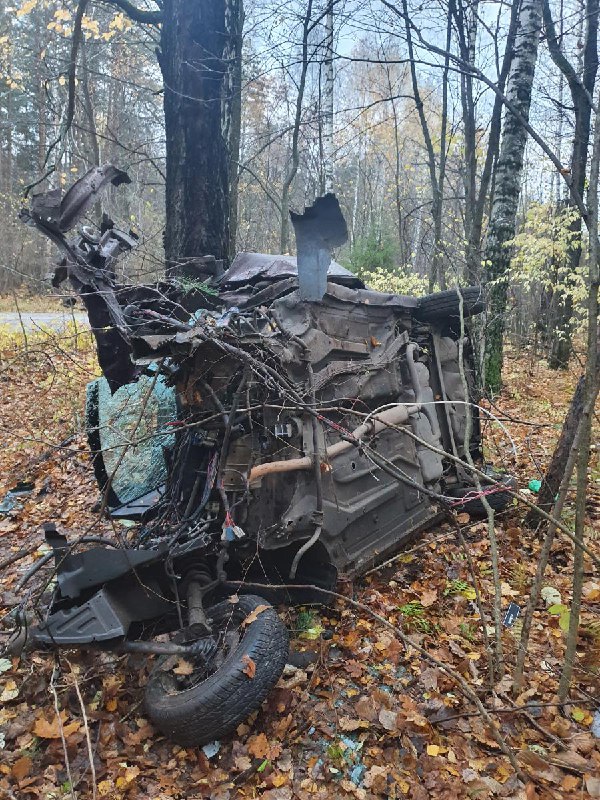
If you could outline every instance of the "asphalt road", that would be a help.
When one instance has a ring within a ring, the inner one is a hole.
[[[56,331],[64,329],[66,325],[73,321],[73,316],[78,325],[87,325],[87,314],[80,312],[73,313],[66,308],[65,311],[53,312],[21,312],[21,321],[18,314],[14,312],[0,312],[0,327],[6,326],[11,330],[20,330],[22,324],[28,332],[33,331],[43,328],[49,328]]]

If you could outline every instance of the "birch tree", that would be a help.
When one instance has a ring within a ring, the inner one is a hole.
[[[542,20],[542,0],[521,0],[513,58],[507,86],[507,98],[512,107],[520,114],[522,121],[508,109],[505,114],[499,159],[496,166],[494,195],[485,249],[486,273],[489,289],[489,305],[485,347],[485,377],[488,390],[498,392],[501,386],[501,375],[503,359],[503,339],[507,301],[507,275],[511,258],[508,243],[514,238],[523,167],[524,155],[528,134],[522,122],[528,122]]]

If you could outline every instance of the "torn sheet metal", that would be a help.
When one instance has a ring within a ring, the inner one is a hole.
[[[335,194],[330,194],[317,198],[312,206],[306,207],[303,214],[290,213],[296,236],[297,257],[300,299],[305,300],[317,301],[321,300],[326,291],[328,270],[331,260],[332,250],[344,244],[348,238],[347,226]]]
[[[105,379],[90,388],[90,439],[102,488],[114,472],[109,503],[121,516],[133,508],[146,508],[156,489],[161,499],[160,527],[150,528],[143,546],[172,537],[183,547],[204,548],[216,558],[224,541],[238,553],[230,565],[255,558],[257,546],[279,575],[290,575],[290,557],[310,584],[310,571],[356,573],[392,552],[439,513],[433,498],[449,495],[464,479],[446,453],[464,454],[464,411],[471,395],[457,381],[460,330],[446,312],[455,310],[456,296],[436,295],[424,307],[422,299],[372,291],[331,259],[331,250],[346,241],[348,231],[335,196],[320,198],[301,215],[292,215],[297,238],[298,258],[241,253],[221,279],[216,276],[188,293],[174,280],[143,288],[117,284],[113,261],[136,243],[107,222],[99,239],[86,230],[68,243],[62,231],[79,213],[100,183],[71,190],[70,211],[57,212],[52,227],[38,225],[64,248],[66,273],[88,308]],[[470,444],[475,458],[480,451],[479,426],[475,417]],[[471,386],[470,347],[463,342],[467,378]],[[453,406],[451,415],[432,399],[447,396]],[[147,393],[154,380],[157,392]]]

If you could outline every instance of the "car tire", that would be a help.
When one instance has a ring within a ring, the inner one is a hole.
[[[491,473],[490,477],[507,486],[507,492],[499,488],[486,495],[486,499],[491,508],[496,512],[500,512],[506,509],[513,501],[513,493],[517,486],[517,481],[513,476],[496,473]],[[468,513],[471,517],[478,518],[487,516],[487,510],[480,496],[470,499],[465,499],[463,503],[457,502],[452,504],[454,510]],[[464,486],[459,488],[454,488],[448,491],[448,495],[456,499],[467,498],[477,492],[476,486]],[[482,489],[486,490],[485,483]],[[487,487],[489,491],[493,487]]]
[[[426,322],[460,317],[460,300],[457,291],[453,289],[428,295],[420,299],[418,308],[414,312],[419,319]],[[459,289],[463,299],[463,312],[465,318],[478,314],[485,310],[485,304],[482,287],[474,286]]]
[[[199,670],[199,680],[194,684],[192,675],[182,678],[171,671],[180,658],[174,656],[163,656],[158,659],[150,675],[145,692],[145,706],[152,723],[166,736],[183,746],[198,746],[218,739],[230,733],[254,711],[258,709],[281,675],[289,654],[289,640],[287,630],[274,609],[261,597],[243,594],[234,605],[229,601],[220,603],[207,611],[213,634],[221,643],[236,630],[240,640],[222,653],[217,670],[204,676],[204,665]],[[245,620],[258,609],[259,613],[246,625]],[[189,662],[191,657],[185,655],[185,661]]]

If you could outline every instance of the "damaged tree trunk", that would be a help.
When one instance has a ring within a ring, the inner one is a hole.
[[[164,240],[167,274],[197,275],[198,259],[210,254],[219,259],[227,259],[229,248],[230,202],[230,143],[235,137],[235,125],[239,123],[239,115],[235,113],[236,55],[239,51],[242,5],[241,0],[165,0],[163,8],[159,61],[163,76],[166,141],[166,227]]]

